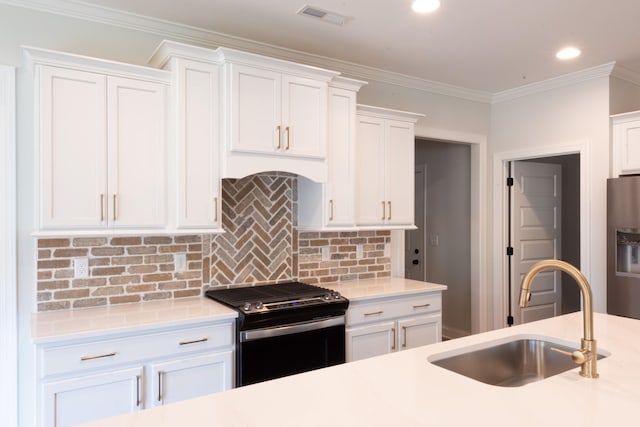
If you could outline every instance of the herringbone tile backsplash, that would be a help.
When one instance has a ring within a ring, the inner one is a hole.
[[[223,234],[171,235],[119,237],[79,237],[38,239],[37,290],[38,311],[56,310],[177,298],[201,295],[210,287],[260,284],[296,280],[317,284],[366,278],[390,276],[390,258],[386,255],[385,247],[390,244],[390,231],[332,232],[298,232],[296,227],[297,209],[297,178],[293,175],[276,172],[222,181]],[[73,261],[74,257],[87,257],[89,261],[89,277],[82,279],[73,278]],[[176,272],[174,256],[179,253],[186,253],[187,263],[185,271]],[[328,247],[329,259],[322,259],[322,247]],[[362,257],[355,257],[358,244],[362,249]]]
[[[240,179],[224,180],[222,190],[223,229],[227,232],[211,238],[211,276],[209,282],[212,286],[233,284],[237,285],[256,284],[286,281],[294,277],[293,262],[293,237],[294,233],[293,212],[293,192],[295,177],[284,175],[273,175],[262,174]]]

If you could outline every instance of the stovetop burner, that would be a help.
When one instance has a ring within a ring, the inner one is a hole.
[[[324,288],[299,282],[284,283],[206,291],[205,295],[240,312],[239,321],[242,329],[253,327],[261,327],[265,325],[282,324],[303,321],[313,318],[319,318],[327,316],[344,315],[349,301],[337,292]]]

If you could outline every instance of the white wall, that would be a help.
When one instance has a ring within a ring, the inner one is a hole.
[[[584,146],[583,160],[587,162],[581,164],[581,173],[584,179],[583,186],[584,196],[581,203],[584,208],[581,219],[582,269],[592,285],[595,309],[600,312],[606,312],[606,180],[609,174],[609,77],[601,77],[548,91],[533,94],[495,104],[492,111],[491,140],[489,147],[489,158],[509,158],[511,152],[513,159],[531,153],[534,158],[541,152],[548,154],[556,153],[566,154],[566,147]],[[503,236],[498,222],[493,222],[491,235],[499,239]],[[491,252],[492,264],[505,251],[496,247]],[[501,216],[500,207],[493,205],[488,217]],[[503,191],[500,182],[492,182],[491,187],[494,194]],[[492,279],[498,287],[501,279],[499,271],[494,271]],[[494,301],[500,301],[500,295],[495,295]]]
[[[610,115],[640,110],[640,86],[631,82],[614,77],[610,78]]]

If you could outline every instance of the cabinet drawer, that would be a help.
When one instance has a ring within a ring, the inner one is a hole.
[[[176,330],[164,333],[143,334],[123,338],[60,346],[43,348],[40,354],[41,372],[43,377],[71,372],[108,367],[148,359],[156,359],[177,354],[199,351],[232,346],[234,341],[234,323],[228,323]]]
[[[381,300],[374,302],[365,302],[361,304],[356,303],[349,307],[346,318],[346,322],[347,326],[370,322],[375,322],[383,320],[394,319],[406,316],[437,312],[441,310],[441,298],[440,294],[426,294],[415,296]]]

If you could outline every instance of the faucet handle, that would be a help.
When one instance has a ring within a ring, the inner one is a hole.
[[[592,353],[586,349],[576,350],[572,352],[559,349],[554,347],[550,347],[550,350],[554,351],[558,353],[570,356],[575,363],[581,365],[594,358]]]

